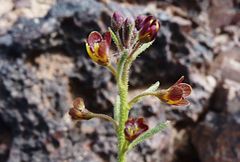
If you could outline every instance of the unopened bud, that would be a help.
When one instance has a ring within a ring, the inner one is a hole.
[[[160,28],[160,24],[159,21],[152,16],[148,16],[148,17],[144,19],[144,20],[140,25],[141,29],[140,27],[139,34],[139,41],[142,43],[147,43],[153,41],[155,39]]]
[[[143,21],[145,20],[146,16],[142,15],[141,15],[137,16],[137,18],[135,20],[135,26],[137,30],[140,30],[142,27]]]
[[[93,114],[86,109],[85,106],[84,102],[82,98],[76,98],[73,102],[73,106],[71,109],[70,107],[69,114],[71,116],[72,120],[88,120],[94,117]]]
[[[111,26],[114,31],[119,31],[121,28],[124,22],[124,18],[122,14],[118,12],[114,12],[113,17],[112,15]]]
[[[133,36],[134,23],[128,18],[124,21],[123,30],[123,34],[122,32],[123,36],[122,34],[123,39],[123,43],[126,49],[127,48],[128,48],[130,44],[130,42]]]

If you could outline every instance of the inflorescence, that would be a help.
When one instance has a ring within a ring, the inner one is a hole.
[[[73,107],[69,110],[69,114],[73,120],[79,121],[80,120],[88,120],[94,118],[100,118],[111,122],[113,125],[116,131],[118,139],[118,162],[126,162],[126,153],[138,144],[151,137],[156,133],[162,130],[167,126],[168,122],[161,122],[151,129],[143,117],[133,118],[129,117],[129,113],[134,104],[140,101],[144,96],[153,96],[158,98],[162,102],[169,105],[180,106],[186,106],[190,104],[187,98],[191,93],[192,89],[190,85],[186,83],[183,83],[184,77],[182,77],[173,85],[166,89],[159,89],[159,82],[157,82],[147,89],[130,100],[128,100],[128,87],[129,71],[134,60],[144,51],[149,47],[150,47],[156,38],[159,30],[160,30],[160,22],[153,16],[139,16],[133,21],[129,18],[125,18],[122,14],[115,12],[112,17],[111,23],[111,27],[109,27],[107,32],[103,34],[103,35],[96,31],[90,33],[86,41],[86,50],[90,58],[96,63],[107,68],[115,77],[118,89],[118,96],[116,96],[116,102],[114,108],[114,118],[104,114],[97,114],[89,111],[85,106],[82,98],[78,98],[73,101]],[[117,50],[117,56],[116,56],[111,53],[111,45],[112,39]],[[117,59],[113,58],[117,57]]]

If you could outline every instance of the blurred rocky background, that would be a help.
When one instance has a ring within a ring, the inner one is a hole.
[[[111,115],[116,93],[115,80],[107,70],[94,64],[88,57],[85,50],[84,40],[91,31],[95,30],[104,32],[110,24],[110,17],[114,11],[118,11],[129,17],[133,18],[140,14],[151,14],[157,17],[161,22],[161,29],[155,42],[134,64],[131,74],[130,96],[134,95],[153,83],[159,80],[163,88],[172,84],[182,75],[186,76],[186,81],[193,86],[193,93],[190,99],[191,107],[175,108],[162,105],[155,99],[147,98],[142,102],[135,106],[132,115],[141,115],[146,117],[152,127],[159,121],[168,120],[172,121],[172,126],[141,145],[128,155],[129,162],[240,162],[240,0],[120,0],[116,1],[106,0],[0,0],[0,162],[116,162],[116,138],[111,124],[96,119],[74,125],[64,117],[74,97],[81,96],[86,100],[86,104],[92,111],[104,113]]]

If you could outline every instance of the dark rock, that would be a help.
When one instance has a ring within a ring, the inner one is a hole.
[[[65,0],[47,5],[52,8],[46,13],[34,15],[16,16],[15,20],[11,20],[4,29],[0,26],[0,161],[4,162],[35,161],[33,162],[89,161],[93,162],[116,161],[116,138],[111,124],[97,120],[93,120],[78,123],[75,127],[64,117],[71,105],[73,98],[80,96],[84,98],[87,107],[92,111],[111,115],[114,100],[116,95],[115,80],[107,70],[94,64],[86,55],[84,40],[91,31],[96,30],[102,32],[106,31],[112,12],[116,10],[133,19],[139,14],[154,14],[161,22],[161,31],[153,45],[135,61],[131,72],[130,87],[131,91],[147,86],[159,80],[163,89],[171,85],[184,74],[187,83],[191,84],[194,90],[190,100],[192,106],[184,108],[174,108],[161,104],[156,100],[145,100],[134,107],[130,116],[145,116],[151,127],[159,122],[168,119],[172,121],[173,127],[143,143],[128,155],[130,161],[143,161],[152,162],[162,161],[169,162],[228,161],[235,162],[239,161],[238,149],[239,133],[239,94],[236,89],[239,79],[236,74],[240,71],[235,67],[238,63],[237,47],[230,56],[223,52],[225,48],[230,49],[238,45],[238,27],[228,29],[228,25],[237,24],[238,14],[230,15],[231,19],[222,22],[215,18],[220,17],[234,8],[232,1],[209,5],[210,1],[184,1],[167,0],[162,3],[156,2],[156,8],[143,1],[134,1],[147,5],[141,6],[132,4],[124,5],[118,3],[92,0]],[[18,9],[31,6],[28,1],[21,0],[17,2],[13,1],[15,7],[6,8],[5,14],[10,10],[16,14]],[[217,33],[209,32],[207,20],[211,20],[211,27],[221,27],[219,37],[215,37]],[[232,84],[218,84],[219,80],[227,80]],[[220,6],[225,8],[215,13],[211,12]],[[218,57],[225,55],[224,61],[219,64]],[[2,16],[0,20],[5,22],[6,17]],[[213,61],[217,66],[212,66]],[[184,132],[181,136],[177,135]]]
[[[208,109],[211,111],[207,113],[204,118],[192,131],[192,142],[198,153],[199,157],[202,161],[217,161],[221,162],[230,161],[236,162],[240,160],[238,153],[239,147],[240,147],[239,143],[240,137],[239,133],[240,129],[239,117],[240,111],[239,106],[240,104],[239,93],[239,84],[233,84],[233,82],[227,81],[218,85],[215,91],[212,95]],[[208,154],[205,154],[207,150]]]
[[[214,161],[225,162],[236,162],[240,160],[238,153],[239,147],[239,143],[240,137],[239,135],[240,125],[229,116],[222,115],[213,113],[208,113],[205,120],[196,127],[192,132],[192,139],[194,146],[196,149],[198,153],[200,160],[206,162]]]

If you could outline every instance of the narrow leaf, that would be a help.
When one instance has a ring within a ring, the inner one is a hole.
[[[131,150],[132,149],[137,145],[141,143],[147,139],[150,138],[157,133],[165,129],[169,124],[168,120],[167,122],[160,123],[153,128],[147,131],[141,135],[137,138],[131,143],[130,144],[128,148],[128,150]]]
[[[139,49],[136,50],[136,52],[134,52],[133,56],[133,60],[134,60],[143,52],[148,48],[151,46],[154,41],[155,40],[151,41],[152,42],[142,44]]]
[[[121,47],[119,46],[121,46],[118,38],[115,33],[114,33],[110,27],[107,29],[109,29],[111,36],[113,40],[113,41],[117,47],[120,52]]]
[[[129,103],[129,108],[130,108],[135,104],[141,100],[144,96],[146,96],[151,95],[149,94],[155,92],[158,88],[160,84],[160,82],[158,81],[152,85],[147,89],[141,93],[137,96],[132,99]]]
[[[159,87],[160,83],[158,80],[157,82],[153,84],[147,89],[142,93],[150,93],[156,91]]]

